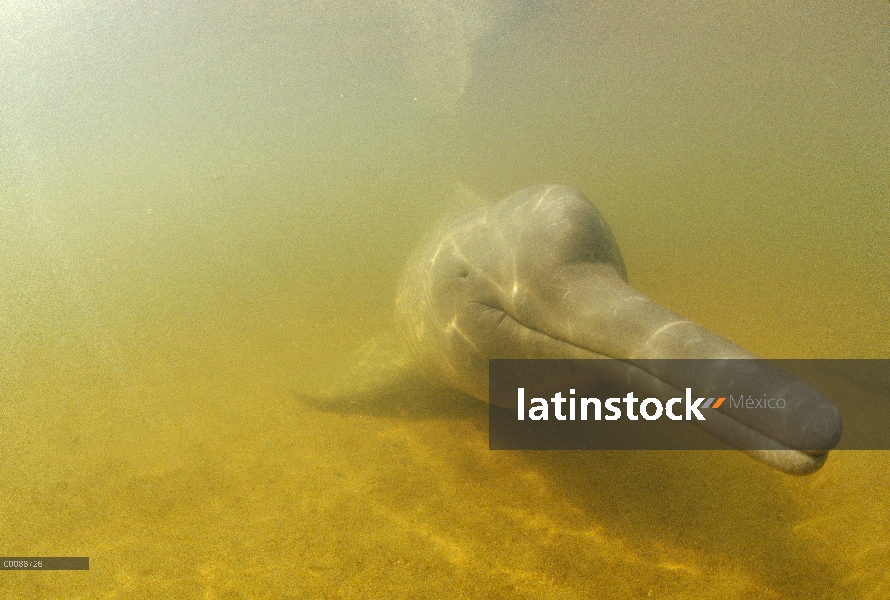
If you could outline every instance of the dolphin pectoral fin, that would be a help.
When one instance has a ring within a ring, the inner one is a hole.
[[[344,414],[357,414],[381,417],[395,417],[413,419],[451,417],[472,417],[483,413],[484,405],[474,398],[451,388],[433,383],[418,373],[405,372],[402,376],[372,387],[366,386],[354,389],[340,389],[334,392],[325,391],[319,392],[293,391],[293,397],[303,406],[317,411]]]
[[[300,404],[314,410],[344,414],[361,414],[377,416],[397,416],[405,418],[418,418],[447,415],[452,416],[465,416],[479,412],[478,400],[423,376],[398,339],[389,334],[369,341],[354,354],[351,364],[344,372],[340,380],[330,386],[318,389],[292,391],[293,396]]]

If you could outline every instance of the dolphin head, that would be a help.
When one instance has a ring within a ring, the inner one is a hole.
[[[629,286],[624,262],[613,234],[595,206],[580,193],[565,186],[545,185],[527,188],[493,205],[445,223],[416,253],[402,277],[395,309],[402,333],[427,375],[484,400],[488,401],[488,360],[494,358],[614,358],[622,362],[611,378],[636,384],[653,393],[672,394],[689,385],[704,390],[737,375],[767,383],[775,394],[795,392],[798,401],[778,419],[755,411],[729,416],[722,412],[702,425],[716,436],[745,451],[781,471],[800,474],[818,469],[840,437],[840,417],[835,407],[815,389],[762,361],[710,361],[718,367],[691,373],[674,362],[651,359],[756,359],[743,348],[662,306]],[[741,363],[744,373],[719,373],[720,369],[738,369]]]

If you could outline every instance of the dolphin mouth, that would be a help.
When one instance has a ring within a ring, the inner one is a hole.
[[[760,359],[699,359],[691,360],[659,359],[629,360],[600,355],[612,367],[605,370],[603,380],[612,384],[629,387],[641,393],[661,398],[682,397],[684,392],[676,385],[676,377],[686,378],[686,386],[696,390],[696,396],[717,394],[724,395],[723,391],[718,392],[720,381],[731,379],[739,367],[769,380],[776,389],[791,391],[800,399],[793,409],[795,413],[784,419],[752,419],[747,413],[731,414],[718,410],[709,410],[705,421],[693,420],[697,426],[728,445],[775,469],[791,475],[805,475],[815,472],[823,466],[830,450],[838,444],[841,430],[840,415],[830,401],[814,388]],[[701,364],[724,369],[721,375],[704,379],[691,377],[689,373],[665,374],[665,369],[675,365],[682,367]],[[744,385],[743,380],[729,385],[740,387]],[[754,418],[763,416],[754,412]]]

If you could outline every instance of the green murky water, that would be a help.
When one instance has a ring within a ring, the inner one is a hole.
[[[481,199],[495,200],[529,184],[552,181],[579,187],[597,204],[616,233],[634,285],[653,298],[765,357],[890,357],[890,6],[885,3],[569,3],[385,1],[373,2],[143,4],[6,2],[0,5],[0,556],[90,556],[89,572],[0,572],[2,597],[91,598],[191,597],[212,598],[890,598],[890,454],[836,451],[820,473],[791,479],[733,453],[497,453],[488,451],[483,411],[411,419],[316,413],[294,402],[292,390],[325,385],[342,373],[356,347],[387,330],[396,280],[411,248],[439,217]]]

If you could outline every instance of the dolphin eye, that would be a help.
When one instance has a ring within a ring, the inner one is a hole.
[[[463,278],[465,278],[469,276],[469,270],[465,268],[461,268],[458,272],[458,277]]]

